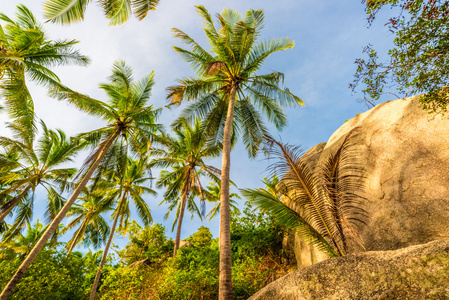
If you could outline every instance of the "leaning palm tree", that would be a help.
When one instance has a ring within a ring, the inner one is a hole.
[[[169,211],[176,207],[177,213],[173,226],[177,222],[177,230],[174,249],[174,257],[179,247],[181,238],[181,231],[184,214],[186,207],[192,212],[196,211],[199,216],[202,216],[198,208],[194,202],[194,197],[199,196],[204,205],[204,190],[200,181],[201,176],[207,175],[210,179],[219,180],[220,170],[205,163],[203,159],[217,157],[220,153],[221,145],[216,145],[208,146],[204,137],[204,127],[197,118],[191,128],[184,119],[178,122],[179,127],[175,128],[176,137],[165,136],[161,142],[166,148],[151,151],[150,153],[158,158],[153,159],[149,166],[165,168],[171,167],[171,171],[163,171],[157,183],[158,188],[167,188],[165,193],[163,202],[169,202]]]
[[[27,143],[31,143],[35,129],[34,105],[26,84],[27,79],[44,86],[53,87],[60,82],[58,76],[49,69],[50,67],[70,64],[83,65],[88,64],[88,59],[72,47],[79,42],[75,40],[65,40],[55,41],[49,40],[43,30],[42,25],[38,23],[31,11],[23,5],[17,5],[16,21],[10,18],[4,14],[0,13],[0,20],[5,22],[4,27],[0,26],[0,96],[6,100],[6,110],[15,123],[28,130]]]
[[[67,215],[75,218],[61,230],[61,234],[65,234],[67,231],[78,227],[75,231],[73,236],[67,243],[67,256],[71,253],[75,246],[83,242],[85,246],[89,245],[93,245],[94,248],[98,248],[106,242],[110,229],[105,219],[104,219],[103,214],[113,209],[114,200],[113,202],[111,198],[104,197],[100,192],[91,191],[87,188],[85,188],[82,195],[79,199],[80,203],[73,205],[67,214]]]
[[[63,203],[63,199],[60,193],[67,189],[68,180],[76,173],[76,168],[64,168],[60,166],[73,160],[79,150],[83,147],[83,143],[70,141],[61,130],[54,131],[50,130],[46,127],[45,123],[41,121],[42,131],[42,136],[35,142],[37,138],[37,132],[33,133],[31,141],[28,141],[29,133],[26,128],[21,127],[20,124],[13,123],[9,123],[8,126],[14,134],[14,138],[0,137],[0,145],[6,150],[6,154],[0,154],[0,159],[14,167],[0,174],[0,184],[7,187],[0,192],[1,195],[16,195],[0,206],[0,222],[4,220],[22,200],[26,199],[27,205],[32,207],[33,194],[38,186],[42,186],[46,189],[48,196],[48,203],[46,214],[50,221],[61,207]],[[19,211],[16,221],[9,231],[10,233],[22,228],[24,222],[18,222],[24,214],[24,211]],[[10,153],[15,153],[16,157],[11,157]],[[22,206],[21,209],[28,209],[28,206]]]
[[[215,27],[211,16],[203,6],[197,6],[198,13],[203,17],[205,25],[204,30],[212,51],[208,52],[190,37],[179,29],[173,29],[175,36],[191,47],[191,51],[177,47],[173,47],[197,72],[198,77],[179,79],[179,85],[168,88],[169,93],[168,97],[174,103],[194,100],[194,102],[182,112],[181,116],[191,121],[195,116],[204,120],[206,137],[213,144],[223,141],[220,224],[220,261],[219,300],[233,298],[232,285],[230,231],[229,184],[231,140],[240,134],[251,158],[256,156],[267,131],[261,112],[280,130],[286,125],[287,120],[281,106],[303,105],[302,100],[291,93],[289,89],[281,87],[284,76],[278,72],[262,75],[256,74],[264,62],[272,53],[294,47],[294,43],[287,38],[273,40],[262,42],[257,41],[263,26],[264,13],[260,10],[249,10],[243,18],[238,12],[226,9],[218,15],[219,27]]]
[[[116,168],[104,174],[105,181],[96,185],[97,192],[102,192],[107,195],[106,198],[118,199],[118,204],[114,213],[115,215],[113,223],[94,282],[89,300],[94,300],[97,288],[101,275],[102,268],[106,260],[110,245],[119,220],[120,219],[119,231],[125,231],[128,226],[130,217],[130,200],[132,200],[137,209],[139,215],[145,226],[149,226],[152,221],[150,209],[145,201],[142,197],[143,194],[157,195],[155,191],[145,185],[148,181],[152,180],[146,157],[141,157],[138,161],[128,157],[122,160],[119,156],[118,161],[120,165]]]
[[[367,217],[364,207],[365,201],[362,188],[363,172],[358,164],[356,152],[350,148],[351,132],[337,149],[322,160],[316,170],[312,170],[308,163],[308,157],[304,155],[300,147],[284,144],[273,139],[269,140],[268,153],[278,161],[269,167],[272,172],[282,180],[266,180],[266,189],[246,189],[241,191],[245,197],[263,211],[269,211],[275,217],[278,222],[288,228],[293,228],[298,235],[312,246],[332,257],[345,255],[353,251],[356,245],[363,246],[356,230],[365,223]]]
[[[109,21],[110,25],[115,25],[122,24],[128,20],[133,13],[138,20],[144,19],[149,11],[155,10],[160,0],[112,0],[102,1],[98,1],[103,9],[106,17]],[[47,0],[44,4],[44,15],[52,22],[62,24],[68,24],[83,20],[86,8],[90,1],[88,0]]]
[[[34,260],[58,226],[90,179],[105,156],[110,156],[110,146],[118,140],[129,145],[129,149],[141,150],[149,145],[155,136],[164,127],[155,123],[160,113],[160,109],[154,109],[152,105],[147,106],[153,82],[153,73],[138,82],[134,82],[132,76],[132,69],[126,66],[124,62],[116,62],[113,67],[113,71],[108,83],[101,84],[100,88],[106,92],[109,98],[107,103],[92,98],[74,91],[64,86],[59,86],[53,90],[52,95],[61,100],[67,100],[81,110],[105,120],[108,124],[104,127],[78,136],[93,144],[94,150],[87,160],[82,171],[82,178],[66,203],[54,219],[42,237],[21,265],[1,294],[0,299],[7,299],[28,268]]]

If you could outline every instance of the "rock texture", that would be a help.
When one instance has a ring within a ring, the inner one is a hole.
[[[386,102],[344,123],[330,138],[326,145],[320,144],[309,150],[305,155],[310,155],[310,163],[315,165],[341,144],[347,133],[354,128],[359,127],[357,137],[352,141],[359,151],[365,172],[366,209],[370,217],[367,226],[362,228],[360,234],[367,250],[391,250],[424,243],[435,240],[449,238],[449,117],[427,113],[419,102],[419,96]],[[308,246],[297,240],[295,249],[299,267],[309,265],[314,262],[312,258],[320,256],[312,249],[312,254],[307,251]]]
[[[449,299],[449,240],[440,240],[423,245],[419,245],[397,250],[387,251],[376,251],[354,254],[343,257],[329,259],[309,267],[295,271],[270,284],[248,299],[251,300],[274,300],[329,299]]]
[[[331,136],[322,154],[338,146],[351,129],[359,126],[361,133],[354,142],[359,148],[366,173],[366,196],[369,201],[366,208],[370,216],[368,224],[361,233],[367,250],[391,250],[424,243],[438,239],[449,238],[449,118],[427,113],[419,102],[419,96],[386,102],[348,121]]]

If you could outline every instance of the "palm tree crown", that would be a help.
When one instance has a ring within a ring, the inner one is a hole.
[[[102,215],[107,212],[113,209],[114,200],[113,202],[111,198],[106,198],[100,193],[91,192],[86,187],[81,198],[79,198],[80,204],[74,204],[71,208],[67,215],[75,218],[60,232],[63,234],[72,229],[78,226],[74,233],[73,237],[67,243],[68,254],[72,251],[76,245],[82,242],[86,245],[92,245],[96,248],[98,248],[105,243],[110,231],[110,229],[106,221]]]
[[[60,80],[56,74],[52,72],[49,68],[55,66],[71,64],[84,65],[88,64],[88,59],[72,47],[79,42],[74,40],[51,41],[45,34],[42,27],[37,21],[33,14],[23,5],[19,5],[15,21],[4,14],[0,13],[0,20],[5,22],[4,27],[0,26],[0,95],[6,99],[6,107],[9,114],[15,121],[23,127],[27,128],[29,133],[27,141],[31,142],[34,129],[34,105],[30,94],[26,86],[25,75],[36,83],[50,87],[59,84]]]
[[[48,197],[48,203],[46,214],[48,220],[52,220],[63,204],[63,199],[60,193],[68,188],[68,181],[76,172],[76,168],[63,168],[62,165],[73,160],[78,151],[84,146],[80,142],[71,142],[61,130],[54,131],[47,129],[46,125],[41,121],[42,129],[42,135],[36,143],[34,143],[37,133],[34,133],[31,146],[26,140],[28,133],[25,129],[14,123],[10,123],[9,126],[13,131],[15,138],[0,137],[0,145],[4,147],[8,152],[4,154],[0,154],[1,159],[15,166],[6,172],[0,173],[0,183],[5,187],[0,193],[6,195],[15,195],[0,208],[0,223],[18,205],[20,208],[14,223],[4,237],[12,236],[25,225],[25,222],[29,222],[32,215],[32,208],[33,194],[38,186],[42,186],[46,189]],[[10,157],[7,153],[15,153],[15,157]],[[26,205],[19,205],[21,203]]]
[[[180,85],[170,87],[168,97],[172,102],[178,104],[184,101],[196,101],[181,113],[181,117],[191,121],[195,117],[199,117],[204,120],[206,132],[211,141],[218,142],[223,138],[226,115],[231,97],[235,98],[235,107],[232,127],[233,133],[237,135],[242,134],[244,143],[248,150],[251,157],[256,155],[267,131],[260,111],[280,130],[288,123],[281,106],[303,105],[302,100],[291,93],[289,89],[279,87],[283,83],[284,75],[278,71],[263,75],[255,74],[266,59],[274,52],[293,48],[294,44],[289,38],[256,42],[263,25],[264,16],[262,10],[250,10],[243,17],[235,11],[226,9],[218,16],[220,27],[216,29],[211,17],[205,8],[197,5],[197,12],[206,20],[204,29],[211,48],[211,54],[205,50],[185,33],[178,29],[173,29],[175,36],[191,47],[190,51],[177,47],[173,47],[192,67],[199,77],[190,77],[179,80]]]

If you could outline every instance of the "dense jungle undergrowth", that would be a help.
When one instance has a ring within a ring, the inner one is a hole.
[[[174,242],[165,235],[166,229],[157,222],[144,228],[133,221],[127,233],[129,243],[121,250],[116,245],[105,267],[96,299],[218,299],[219,253],[218,239],[213,239],[208,227],[202,226],[186,240],[188,244],[180,248],[177,256],[172,258]],[[282,247],[284,231],[271,217],[253,210],[248,204],[242,214],[233,216],[231,228],[234,292],[234,299],[246,299],[264,286],[295,268],[293,255]],[[54,243],[39,254],[36,262],[28,271],[10,299],[66,299],[74,300],[88,297],[103,251],[82,253],[78,251],[67,254],[64,243]],[[42,224],[38,223],[33,227],[29,227],[21,238],[11,242],[11,247],[0,249],[0,287],[5,285],[36,240],[35,236],[42,230]]]

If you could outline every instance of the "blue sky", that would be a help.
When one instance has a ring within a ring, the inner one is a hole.
[[[281,133],[272,132],[274,136],[281,137],[284,142],[300,145],[307,149],[328,139],[346,120],[366,110],[366,106],[357,101],[361,94],[352,94],[348,87],[355,70],[354,59],[361,56],[362,48],[370,42],[382,53],[388,48],[393,37],[383,25],[384,18],[380,14],[374,25],[368,28],[363,6],[359,1],[341,0],[314,1],[292,0],[269,1],[233,0],[228,1],[184,0],[162,0],[157,10],[149,13],[143,21],[132,20],[122,26],[110,27],[95,3],[90,4],[84,21],[67,27],[48,23],[43,26],[51,39],[76,39],[80,41],[77,48],[92,61],[88,67],[59,67],[55,69],[62,82],[73,89],[104,101],[104,94],[96,87],[108,77],[114,60],[123,60],[133,68],[136,80],[154,70],[156,83],[150,100],[157,108],[166,104],[166,88],[176,83],[177,78],[193,75],[188,65],[172,49],[172,45],[181,45],[173,38],[170,29],[175,27],[187,33],[201,44],[207,47],[203,33],[201,19],[195,11],[195,5],[203,4],[213,16],[224,8],[231,8],[243,13],[249,9],[263,9],[265,14],[265,28],[260,39],[290,37],[296,44],[293,49],[276,53],[267,60],[260,73],[275,71],[285,73],[285,85],[305,102],[305,107],[287,108],[289,124]],[[45,121],[49,128],[62,128],[69,136],[103,126],[101,122],[78,111],[65,103],[49,98],[43,88],[29,85],[35,104],[37,116]],[[241,188],[261,188],[261,180],[266,174],[267,161],[261,156],[251,161],[240,144],[233,151],[231,157],[231,179]],[[33,0],[9,0],[2,3],[0,11],[11,17],[15,14],[15,6],[20,3],[25,4],[43,23],[42,8],[43,1]],[[218,217],[210,222],[190,221],[188,215],[183,224],[182,238],[186,238],[202,225],[209,227],[214,236],[218,236]],[[148,198],[154,221],[163,223],[167,229],[171,228],[173,217],[164,222],[165,207],[158,205],[162,199],[163,190],[158,197]],[[163,111],[161,122],[168,126],[177,116],[182,108]],[[41,217],[45,201],[38,192],[35,204],[35,217]],[[0,125],[0,135],[9,135],[4,125]],[[6,114],[0,114],[0,123],[7,121]],[[76,162],[80,165],[83,159],[82,154]],[[220,160],[215,160],[213,164],[220,167]],[[175,234],[167,231],[167,235],[171,237]]]

